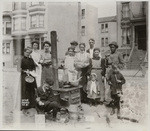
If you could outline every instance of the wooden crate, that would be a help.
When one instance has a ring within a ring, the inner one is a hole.
[[[81,102],[81,100],[80,87],[73,87],[69,88],[65,88],[53,89],[59,92],[60,93],[60,97],[68,100],[70,106],[70,104],[80,104]]]

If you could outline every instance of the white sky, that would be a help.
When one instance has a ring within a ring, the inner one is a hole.
[[[105,0],[107,1],[103,0],[100,0],[102,1],[98,1],[92,2],[94,1],[91,2],[87,1],[87,3],[94,6],[98,8],[98,17],[103,17],[112,16],[116,15],[116,1],[112,0],[112,1]],[[4,2],[2,8],[3,6],[3,10],[6,11],[11,11],[12,7],[12,3],[10,2]]]

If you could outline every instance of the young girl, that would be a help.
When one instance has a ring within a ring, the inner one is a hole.
[[[77,80],[77,72],[74,65],[75,57],[75,53],[73,48],[71,47],[69,47],[68,50],[68,55],[65,56],[64,65],[65,63],[65,73],[67,78],[67,82],[72,82],[76,80]]]
[[[101,98],[100,97],[100,89],[99,82],[97,80],[97,75],[95,73],[91,73],[91,74],[90,78],[91,77],[89,82],[88,80],[87,89],[87,96],[89,99],[90,105],[93,105],[97,103],[97,99]]]

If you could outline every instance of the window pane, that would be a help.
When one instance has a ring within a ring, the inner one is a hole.
[[[37,20],[36,15],[32,15],[31,18],[31,28],[33,28],[37,27]]]
[[[21,9],[26,9],[26,2],[21,2]]]
[[[10,43],[6,43],[6,54],[10,54]]]
[[[129,3],[123,3],[122,6],[122,17],[124,18],[129,17]]]
[[[11,34],[11,22],[6,22],[6,34]]]
[[[14,5],[14,10],[18,10],[19,8],[19,2],[15,2]]]
[[[3,43],[3,54],[5,54],[5,43]]]
[[[103,48],[104,46],[104,38],[101,38],[101,42]]]
[[[105,24],[105,31],[108,32],[108,24]]]
[[[39,27],[44,27],[44,15],[39,15]]]
[[[86,35],[85,34],[85,26],[82,26],[81,33],[82,36]]]
[[[26,18],[21,18],[21,28],[22,30],[26,30]]]
[[[101,32],[104,32],[104,24],[101,24]]]
[[[20,23],[19,18],[14,18],[14,30],[19,30],[20,28]]]
[[[105,45],[108,46],[108,38],[105,38]]]
[[[4,34],[4,21],[3,23],[3,36]]]
[[[85,17],[85,9],[82,9],[82,19],[86,18]]]

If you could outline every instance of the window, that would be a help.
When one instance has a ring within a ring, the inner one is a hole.
[[[101,32],[105,32],[104,29],[105,31],[104,27],[104,24],[101,24]]]
[[[31,18],[31,28],[33,28],[37,27],[37,16],[36,15],[32,15]]]
[[[126,28],[128,29],[122,29],[122,46],[124,46],[128,44],[130,44],[131,31],[130,28]]]
[[[31,6],[40,5],[40,6],[45,4],[43,3],[45,2],[31,2]]]
[[[105,32],[108,32],[108,24],[105,24]]]
[[[108,38],[105,38],[105,46],[108,46]]]
[[[23,17],[21,19],[21,28],[22,30],[26,30],[26,19],[27,18]]]
[[[101,38],[101,44],[103,48],[104,46],[104,38]]]
[[[5,43],[3,43],[3,54],[5,54]]]
[[[129,2],[124,2],[126,3],[122,3],[122,18],[126,18],[130,17],[129,12],[130,14],[129,9]]]
[[[85,26],[82,26],[81,33],[82,36],[85,36]]]
[[[19,2],[14,2],[14,10],[18,10],[19,8]]]
[[[26,2],[21,2],[21,9],[25,10],[26,8]]]
[[[6,22],[6,34],[11,34],[11,22]]]
[[[6,43],[6,54],[10,54],[10,43]]]
[[[3,43],[3,54],[10,54],[10,43]]]
[[[4,21],[3,23],[3,36],[4,34]]]
[[[41,37],[41,49],[44,49],[43,42],[44,44],[44,37]]]
[[[15,31],[20,30],[20,22],[19,18],[15,18],[13,19],[14,23],[13,28]]]
[[[131,29],[129,28],[127,28],[127,44],[130,44],[131,33]]]
[[[39,15],[39,27],[44,27],[44,15]]]
[[[82,19],[86,18],[85,17],[85,9],[82,9]]]

